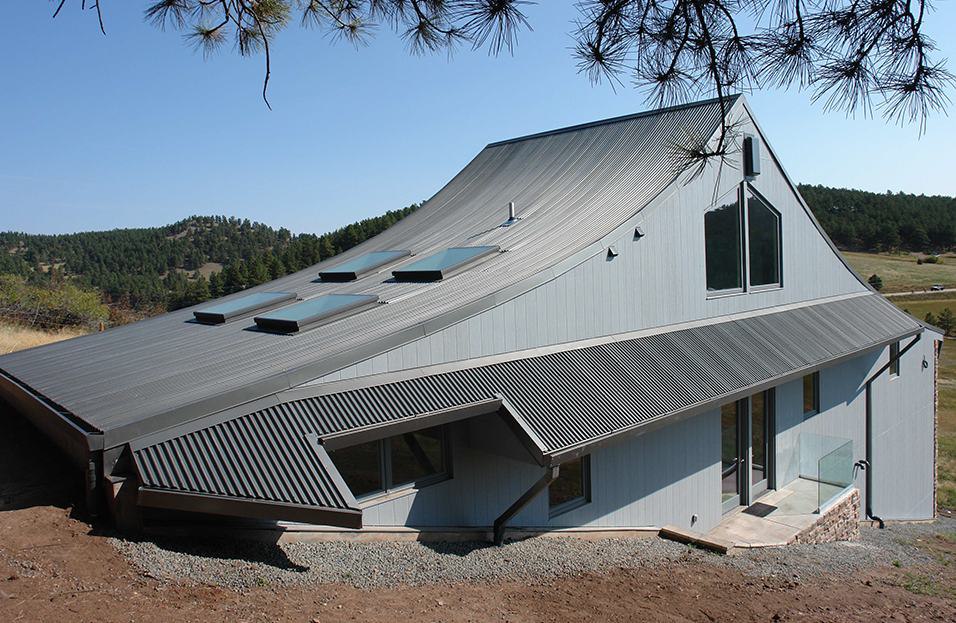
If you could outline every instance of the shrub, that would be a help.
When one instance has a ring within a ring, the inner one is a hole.
[[[98,293],[81,289],[69,283],[63,283],[55,285],[30,285],[23,278],[12,275],[0,275],[0,317],[22,324],[48,329],[72,326],[95,327],[98,323],[106,321],[109,316],[109,310],[101,301]]]
[[[882,290],[883,286],[883,282],[881,278],[876,274],[874,274],[869,277],[868,282],[874,289],[878,291]]]

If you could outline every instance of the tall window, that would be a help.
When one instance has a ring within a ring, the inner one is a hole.
[[[890,377],[897,377],[900,373],[900,361],[899,363],[900,345],[899,341],[890,345],[890,359],[891,363],[889,369],[889,373]]]
[[[813,415],[819,412],[820,407],[819,396],[819,372],[817,372],[803,377],[803,411],[805,417]]]
[[[558,478],[551,482],[549,486],[549,504],[550,516],[555,516],[587,503],[590,501],[590,457],[586,456],[579,459],[565,463],[560,465]]]
[[[779,285],[781,281],[780,261],[781,257],[780,215],[770,206],[750,191],[748,195],[748,211],[749,273],[751,286]]]
[[[729,291],[743,289],[742,234],[742,218],[739,200],[736,194],[732,202],[721,205],[705,213],[705,237],[706,279],[708,291]]]
[[[721,294],[741,292],[748,288],[758,289],[782,285],[782,219],[779,213],[747,185],[742,185],[731,198],[727,198],[716,207],[705,212],[705,241],[706,285],[708,292]],[[744,238],[744,224],[747,234]]]
[[[422,486],[448,478],[445,435],[444,427],[433,427],[424,430],[407,433],[382,440],[357,445],[335,450],[329,453],[336,467],[355,497],[359,498],[416,485]]]

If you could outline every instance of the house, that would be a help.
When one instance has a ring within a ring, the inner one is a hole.
[[[499,540],[508,529],[682,527],[708,531],[728,512],[799,479],[860,492],[859,518],[927,519],[935,514],[935,382],[940,335],[888,303],[853,272],[830,242],[782,168],[743,96],[662,109],[489,144],[421,209],[373,239],[309,269],[216,301],[91,335],[0,357],[0,394],[85,469],[91,503],[106,499],[117,520],[175,516],[305,523],[342,528],[494,529]],[[718,136],[723,116],[741,139],[727,162],[679,171],[678,147]]]

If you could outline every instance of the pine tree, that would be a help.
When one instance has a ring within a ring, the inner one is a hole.
[[[943,309],[938,318],[937,326],[941,329],[948,335],[956,325],[956,318],[950,308],[947,307]]]

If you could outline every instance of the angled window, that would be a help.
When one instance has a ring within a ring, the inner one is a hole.
[[[319,273],[320,278],[324,281],[333,282],[342,282],[351,281],[382,266],[392,263],[411,254],[406,250],[387,250],[367,253],[337,265]]]
[[[558,478],[551,482],[548,489],[549,501],[549,515],[553,517],[588,503],[591,497],[590,468],[590,457],[586,456],[579,459],[565,463],[560,465]]]
[[[708,292],[730,292],[743,290],[742,217],[739,193],[735,193],[732,199],[705,213],[705,242],[706,284]]]
[[[748,190],[748,222],[749,268],[750,285],[756,287],[781,285],[781,215],[751,190]]]
[[[473,247],[456,247],[445,249],[410,264],[400,269],[393,271],[393,276],[400,281],[435,281],[443,279],[453,272],[485,256],[499,251],[499,246],[477,246]]]
[[[370,306],[378,301],[378,295],[333,294],[321,296],[275,310],[254,318],[256,325],[262,330],[287,333],[297,332],[321,321],[328,321],[359,308]]]
[[[330,453],[336,467],[352,493],[357,498],[364,497],[385,490],[385,485],[381,445],[381,441],[374,441],[336,450]]]
[[[197,321],[207,324],[221,324],[233,318],[239,317],[289,301],[294,300],[297,295],[293,292],[256,292],[202,308],[193,312],[194,317]]]
[[[803,376],[803,413],[805,418],[814,415],[819,412],[820,408],[819,393],[819,372]]]
[[[889,354],[891,363],[889,369],[889,377],[898,377],[900,374],[900,364],[899,360],[900,350],[900,342],[896,342],[890,345],[890,352]]]
[[[329,453],[337,469],[356,498],[366,498],[398,490],[419,488],[442,481],[450,477],[448,465],[446,431],[444,427],[437,426],[380,440],[334,450]]]

